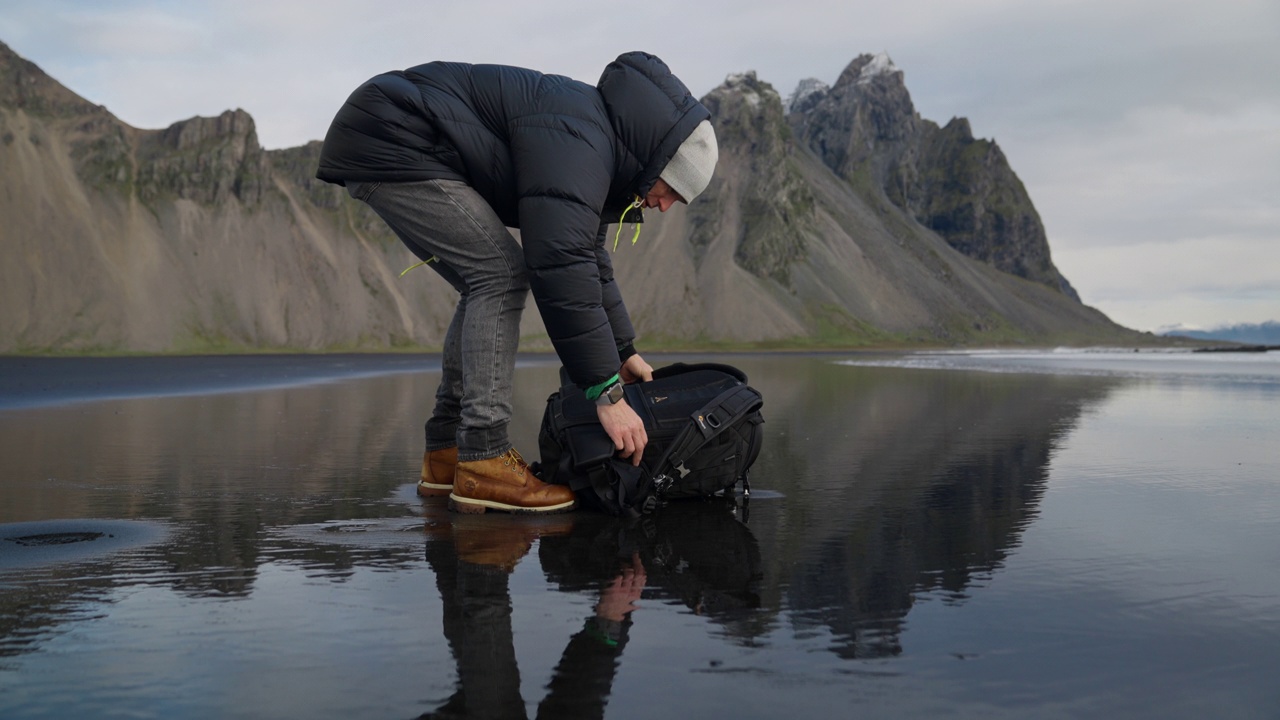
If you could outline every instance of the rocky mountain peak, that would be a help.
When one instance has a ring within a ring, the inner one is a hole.
[[[787,113],[805,112],[811,109],[824,98],[830,89],[829,85],[816,78],[806,78],[801,80],[787,101]]]
[[[754,70],[749,70],[742,73],[733,73],[726,76],[726,80],[722,83],[721,88],[728,92],[735,92],[741,94],[745,102],[753,107],[757,107],[766,100],[781,100],[777,92],[770,84],[759,80]]]
[[[702,101],[712,114],[722,152],[740,150],[756,154],[764,153],[772,155],[784,152],[783,142],[789,137],[790,131],[786,124],[780,95],[769,83],[759,80],[754,70],[728,75],[722,84],[708,93]]]
[[[900,164],[903,154],[910,151],[910,139],[918,132],[920,121],[903,80],[903,73],[895,67],[886,54],[876,55],[862,54],[846,67],[833,87],[797,104],[789,119],[801,141],[811,149],[837,174],[848,179],[860,178],[880,184]]]
[[[161,132],[160,141],[174,150],[183,151],[198,147],[211,141],[218,142],[227,141],[237,146],[238,150],[251,152],[257,146],[256,126],[251,116],[242,109],[226,110],[217,117],[204,117],[198,116],[182,121],[176,122]]]
[[[1078,301],[1078,296],[1053,265],[1044,229],[1025,189],[995,142],[975,139],[967,118],[953,118],[944,129],[918,115],[905,85],[904,74],[886,53],[859,55],[846,67],[830,91],[812,93],[801,102],[793,102],[794,109],[788,119],[800,140],[834,172],[858,188],[882,194],[886,200],[911,214],[917,222],[941,235],[954,249],[1006,272],[1047,285]]]
[[[804,230],[812,223],[814,201],[811,193],[789,162],[794,147],[792,133],[786,119],[780,94],[768,83],[760,80],[754,71],[728,75],[725,82],[701,99],[711,113],[720,149],[720,164],[705,197],[689,208],[693,228],[689,240],[698,259],[720,227],[727,203],[736,202],[741,222],[731,231],[736,237],[734,261],[756,276],[773,279],[784,285],[789,284],[789,266],[805,256]]]
[[[247,112],[238,109],[226,111],[216,117],[195,117],[175,123],[164,130],[150,132],[143,137],[139,150],[139,191],[142,198],[147,201],[165,194],[208,204],[219,203],[233,196],[243,203],[257,203],[265,189],[269,172],[268,157],[257,140],[255,123]]]
[[[83,115],[93,113],[105,113],[104,109],[83,99],[55,80],[33,63],[20,56],[4,43],[0,41],[0,106],[21,109],[30,114],[50,116]]]
[[[885,51],[875,55],[865,54],[860,55],[845,68],[837,82],[837,86],[849,83],[860,85],[865,85],[880,81],[890,82],[905,87],[903,73],[893,62],[889,55]]]

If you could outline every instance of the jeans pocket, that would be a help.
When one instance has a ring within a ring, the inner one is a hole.
[[[354,198],[363,201],[367,200],[381,185],[381,182],[369,182],[347,181],[346,186],[349,195]]]

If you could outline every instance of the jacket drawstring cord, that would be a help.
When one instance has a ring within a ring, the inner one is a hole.
[[[628,213],[633,209],[638,209],[643,207],[643,200],[637,195],[634,200],[623,212],[618,221],[619,226],[615,236],[613,251],[617,251],[622,225]],[[634,234],[631,240],[632,245],[637,243],[640,233],[640,224],[632,222],[632,226],[634,230]]]
[[[400,273],[399,277],[402,278],[410,271],[434,261],[438,261],[438,257],[434,256],[410,266]]]

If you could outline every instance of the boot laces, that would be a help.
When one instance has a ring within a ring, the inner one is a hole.
[[[523,475],[526,467],[527,463],[515,448],[511,448],[507,453],[503,455],[503,464],[511,470],[514,474]]]

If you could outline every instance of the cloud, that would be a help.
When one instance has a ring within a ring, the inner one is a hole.
[[[1280,103],[1261,98],[1236,105],[1212,108],[1191,104],[1138,106],[1112,121],[1083,128],[1064,127],[1029,141],[1014,140],[1006,151],[1034,198],[1048,232],[1055,262],[1089,303],[1098,306],[1123,325],[1149,330],[1174,321],[1204,326],[1232,322],[1259,322],[1280,317],[1280,166]]]
[[[1037,204],[1054,237],[1070,238],[1071,245],[1140,243],[1170,241],[1233,227],[1244,233],[1273,233],[1280,225],[1280,208],[1274,200],[1280,183],[1280,105],[1240,106],[1227,113],[1195,111],[1177,107],[1149,107],[1137,109],[1118,121],[1086,131],[1065,129],[1031,144],[1021,143],[1010,158],[1020,175],[1046,199]]]
[[[1166,324],[1164,318],[1175,315],[1182,324],[1203,327],[1244,322],[1259,323],[1275,318],[1280,290],[1280,246],[1270,237],[1254,236],[1208,235],[1174,241],[1090,246],[1062,254],[1055,249],[1055,262],[1090,304],[1106,308],[1111,318],[1129,327],[1152,330]]]

